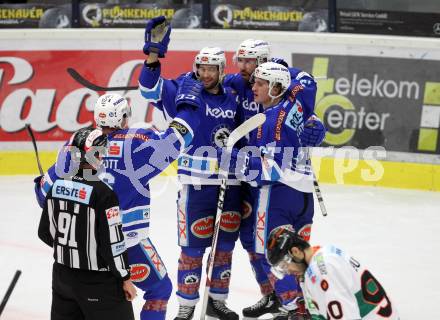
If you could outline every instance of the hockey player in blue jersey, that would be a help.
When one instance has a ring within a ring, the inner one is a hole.
[[[277,280],[271,276],[270,267],[265,259],[261,257],[265,251],[267,237],[271,230],[280,225],[292,225],[295,230],[305,238],[309,237],[314,213],[313,202],[313,180],[308,153],[301,140],[301,136],[308,119],[313,115],[314,99],[314,92],[309,90],[296,80],[291,81],[289,70],[279,63],[267,62],[257,66],[254,74],[255,80],[252,88],[254,95],[254,101],[262,105],[266,116],[266,122],[250,137],[249,145],[258,147],[261,152],[262,157],[251,157],[249,163],[249,170],[253,170],[258,173],[257,180],[258,188],[252,189],[253,207],[256,213],[256,222],[254,226],[254,248],[264,271],[274,284],[275,291],[282,304],[280,311],[273,319],[308,319],[303,304],[299,304],[302,295],[299,285],[289,279]]]
[[[167,119],[173,119],[175,115],[175,98],[183,77],[191,76],[200,80],[203,84],[202,97],[204,108],[204,116],[191,144],[191,148],[178,158],[178,177],[182,186],[178,196],[178,241],[181,251],[178,263],[178,287],[177,294],[180,306],[176,320],[192,319],[196,305],[199,300],[199,291],[202,274],[202,260],[205,251],[211,244],[220,183],[216,148],[222,147],[229,135],[236,125],[235,119],[237,106],[236,96],[230,93],[231,89],[226,89],[221,85],[226,63],[225,53],[222,49],[215,47],[203,48],[195,57],[193,71],[172,80],[162,78],[159,57],[163,57],[166,51],[168,42],[161,41],[169,31],[164,17],[153,18],[147,25],[144,52],[148,57],[140,74],[139,81],[141,93],[145,98],[154,101],[157,107],[161,109]],[[223,320],[234,320],[239,318],[237,314],[228,308],[225,303],[228,294],[231,271],[232,253],[237,238],[241,217],[240,213],[241,203],[239,191],[240,183],[235,177],[231,175],[224,205],[220,231],[208,302],[207,315]]]
[[[287,67],[286,63],[280,59],[270,58],[270,47],[267,41],[261,40],[247,39],[241,43],[237,49],[234,58],[239,69],[239,73],[233,74],[229,74],[225,76],[224,85],[229,86],[235,90],[240,97],[241,103],[238,111],[241,121],[248,119],[255,114],[264,110],[262,105],[254,101],[254,94],[252,90],[255,69],[261,64],[270,60],[281,61]],[[256,276],[263,298],[255,304],[249,307],[243,309],[243,316],[251,318],[255,318],[267,313],[278,314],[280,305],[279,300],[276,296],[274,290],[260,261],[265,256],[255,254],[253,237],[254,225],[257,221],[255,208],[251,206],[252,201],[253,188],[245,183],[242,188],[243,204],[244,210],[240,228],[240,239],[243,246],[248,252],[251,264]],[[301,138],[302,146],[316,146],[320,145],[324,138],[325,132],[325,128],[317,117],[313,113],[308,120],[307,125],[301,133]],[[308,96],[313,98],[309,103],[313,111],[314,99],[316,92],[316,85],[312,78],[308,74],[297,68],[289,68],[291,79],[295,82],[302,81],[304,89],[309,92]],[[293,297],[295,293],[296,287],[291,288],[287,287],[281,297]],[[280,300],[286,305],[292,302],[293,298]],[[285,316],[281,313],[280,319]]]
[[[189,145],[200,122],[200,110],[202,106],[200,98],[202,84],[190,78],[184,78],[180,87],[176,104],[176,115],[165,132],[157,132],[150,129],[136,128],[127,128],[131,113],[131,109],[126,99],[117,94],[108,94],[101,96],[95,104],[94,117],[96,124],[108,137],[108,151],[103,160],[105,170],[101,170],[99,178],[111,186],[119,198],[122,217],[122,229],[128,249],[128,259],[131,269],[131,279],[136,286],[144,291],[144,303],[140,316],[140,320],[164,320],[166,315],[166,307],[172,291],[172,285],[164,265],[149,236],[150,207],[149,180],[164,170],[172,161],[176,159],[181,151]],[[53,181],[59,176],[63,176],[68,172],[76,169],[71,167],[70,158],[70,151],[64,147],[60,153],[55,166],[51,167],[36,187],[37,199],[43,200]]]

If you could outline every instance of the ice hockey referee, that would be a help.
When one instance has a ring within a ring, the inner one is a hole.
[[[107,142],[106,136],[98,129],[85,128],[75,132],[66,147],[71,148],[70,152],[72,159],[79,167],[76,175],[56,180],[47,195],[38,230],[39,238],[54,249],[54,260],[52,280],[52,297],[51,320],[77,320],[81,319],[94,320],[134,320],[132,301],[136,295],[136,290],[131,282],[126,250],[122,230],[117,196],[109,186],[96,178],[96,170],[101,164],[101,156]]]

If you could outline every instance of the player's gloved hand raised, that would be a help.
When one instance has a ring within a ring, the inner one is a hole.
[[[312,115],[304,124],[304,130],[300,133],[299,137],[302,146],[309,147],[315,147],[320,145],[323,141],[325,137],[326,129],[320,119],[316,115]]]
[[[148,22],[145,29],[145,43],[143,49],[143,53],[148,54],[151,52],[157,53],[160,58],[164,57],[167,51],[170,40],[171,27],[164,16],[160,16],[151,19]]]
[[[41,182],[43,178],[43,175],[40,175],[34,179],[34,188],[36,199],[40,207],[43,208],[45,203],[45,198],[42,192],[41,191]]]
[[[189,73],[183,77],[181,82],[178,88],[175,100],[175,103],[177,108],[182,105],[190,105],[197,109],[202,108],[203,104],[202,102],[201,95],[203,88],[203,84],[199,81],[192,77],[192,73]]]
[[[270,62],[272,62],[280,64],[286,67],[287,68],[289,68],[288,64],[285,60],[281,58],[274,57],[270,59]]]

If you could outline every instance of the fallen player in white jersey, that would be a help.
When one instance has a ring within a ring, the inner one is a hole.
[[[340,249],[330,245],[321,247],[311,247],[309,243],[299,236],[289,225],[276,227],[270,234],[267,247],[266,256],[272,267],[272,272],[278,277],[282,277],[287,274],[295,275],[301,282],[306,306],[313,320],[340,319],[348,320],[361,319],[370,320],[387,319],[398,320],[399,316],[396,309],[380,283],[363,265]]]

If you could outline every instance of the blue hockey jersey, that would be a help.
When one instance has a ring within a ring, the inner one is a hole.
[[[299,80],[293,80],[291,87],[286,93],[283,99],[277,104],[266,109],[264,112],[266,116],[266,120],[264,124],[258,128],[249,141],[249,145],[258,147],[261,151],[262,157],[251,157],[249,169],[259,171],[259,175],[256,180],[257,184],[262,185],[280,182],[298,190],[304,192],[313,192],[313,179],[310,164],[310,159],[307,148],[302,148],[298,137],[304,128],[304,122],[313,114],[313,110],[315,98],[314,90],[309,90],[302,85]],[[313,87],[313,83],[310,83],[308,88]]]
[[[103,159],[104,167],[98,171],[100,179],[110,185],[117,195],[122,216],[123,230],[127,247],[135,246],[139,241],[148,238],[150,215],[150,197],[149,180],[163,171],[171,162],[175,160],[183,149],[189,145],[199,124],[199,120],[194,115],[194,111],[180,110],[169,127],[165,132],[157,132],[151,129],[135,128],[117,130],[108,135],[108,147],[107,154]],[[66,145],[59,153],[56,164],[49,169],[41,181],[41,188],[37,189],[37,198],[45,197],[53,182],[60,176],[69,176],[75,168],[75,163],[70,160],[70,150]]]
[[[202,99],[205,105],[204,116],[202,117],[200,126],[192,141],[190,147],[178,158],[178,173],[181,184],[202,185],[219,185],[221,181],[218,175],[218,162],[217,149],[225,145],[230,133],[236,128],[236,115],[238,103],[238,96],[232,93],[232,89],[221,86],[219,94],[212,94],[205,90],[202,90]],[[160,65],[156,68],[149,68],[144,65],[139,78],[139,84],[141,93],[143,97],[154,102],[156,106],[163,111],[165,118],[169,121],[174,118],[176,112],[175,99],[177,90],[184,76],[195,75],[192,73],[183,74],[177,78],[172,80],[165,79],[160,76]],[[229,176],[228,184],[232,185],[236,185],[240,184],[233,174]]]

